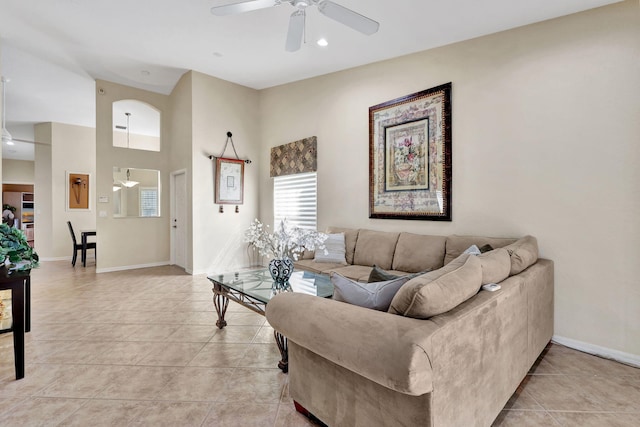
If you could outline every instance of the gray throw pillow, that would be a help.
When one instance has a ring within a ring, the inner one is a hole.
[[[374,266],[370,273],[369,277],[367,281],[369,283],[379,282],[392,280],[403,276],[401,276],[386,272],[386,271],[375,265]]]
[[[410,275],[398,275],[390,273],[379,267],[374,265],[367,282],[370,283],[386,281],[395,279],[401,277],[413,278],[422,275],[432,270],[428,268],[419,272],[408,274]]]
[[[399,277],[391,280],[373,283],[363,283],[351,280],[333,271],[330,276],[334,289],[333,299],[367,308],[383,311],[387,311],[397,291],[411,278],[407,276]]]

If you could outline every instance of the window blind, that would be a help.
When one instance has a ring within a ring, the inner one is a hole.
[[[317,230],[317,172],[310,173],[297,174],[274,177],[274,221],[275,225],[279,224],[282,219],[287,218],[288,222],[301,228]]]
[[[154,216],[158,216],[158,191],[154,188],[140,188],[140,216],[145,217]]]

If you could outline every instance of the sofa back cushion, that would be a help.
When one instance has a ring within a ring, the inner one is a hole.
[[[403,271],[412,273],[427,270],[437,270],[443,266],[445,252],[446,236],[439,236],[421,235],[410,233],[400,233],[394,254],[392,270]]]
[[[331,234],[338,233],[344,233],[345,237],[345,255],[347,264],[354,264],[354,253],[358,236],[359,230],[355,229],[336,227],[331,226],[327,228],[327,233]]]
[[[408,317],[424,319],[449,311],[476,294],[482,285],[482,269],[480,260],[475,256],[468,254],[463,254],[442,268],[419,276],[412,279],[399,289],[392,301],[389,309],[389,313],[402,315]]]
[[[391,270],[396,245],[399,235],[397,232],[383,232],[363,229],[359,231],[353,260],[354,264],[366,266],[371,266],[376,265],[381,268],[387,270]]]
[[[455,259],[471,246],[475,245],[480,248],[488,244],[494,249],[503,247],[516,242],[517,239],[511,238],[497,238],[477,236],[462,236],[452,235],[447,237],[446,246],[446,251],[444,261],[444,265],[446,265],[454,259]]]

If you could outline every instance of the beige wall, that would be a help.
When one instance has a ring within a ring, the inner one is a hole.
[[[1,171],[2,175],[2,182],[7,183],[18,183],[33,184],[35,179],[35,161],[31,161],[8,159],[2,158],[2,167]]]
[[[168,137],[168,126],[169,96],[150,92],[100,80],[96,80],[96,113],[97,197],[108,197],[109,203],[97,203],[97,223],[98,255],[97,272],[140,266],[160,265],[169,263],[169,217],[168,213],[169,199],[169,169],[170,143]],[[113,218],[113,170],[114,166],[128,168],[155,169],[160,171],[161,191],[160,195],[162,216],[158,218]],[[136,99],[154,106],[161,112],[161,152],[155,152],[114,147],[112,139],[112,102],[124,99]]]
[[[53,259],[57,258],[53,251],[53,232],[54,214],[52,206],[52,146],[50,145],[52,140],[52,123],[42,123],[34,126],[34,135],[36,140],[47,144],[37,144],[34,151],[35,164],[39,166],[35,168],[35,178],[34,191],[35,213],[34,223],[35,231],[35,248],[42,260]],[[66,240],[71,248],[70,236]]]
[[[192,114],[193,109],[192,100],[192,72],[187,72],[180,79],[174,88],[170,96],[170,137],[171,143],[170,170],[173,172],[185,170],[186,174],[187,200],[186,212],[187,218],[186,224],[177,225],[186,228],[186,271],[193,272],[193,255],[192,186],[192,141],[193,137]],[[172,220],[176,211],[171,211]],[[175,209],[172,203],[170,209]],[[173,239],[173,235],[169,236]]]
[[[96,228],[95,215],[95,160],[96,156],[95,129],[86,127],[56,123],[43,123],[35,126],[36,140],[52,144],[50,146],[36,145],[35,156],[36,169],[34,190],[35,208],[35,239],[37,252],[44,259],[60,259],[72,256],[72,242],[66,221],[72,221],[78,239],[80,230],[92,230]],[[89,210],[68,210],[67,172],[85,173],[90,175]]]
[[[235,213],[235,206],[226,206],[225,212],[220,214],[214,202],[213,183],[213,163],[207,156],[220,153],[224,145],[227,131],[234,132],[236,147],[242,157],[257,158],[259,143],[257,114],[258,91],[195,72],[188,72],[181,78],[169,97],[97,80],[97,89],[104,89],[104,95],[97,94],[98,196],[107,195],[112,189],[111,169],[115,166],[161,170],[161,182],[162,218],[114,218],[112,205],[98,205],[98,212],[105,209],[107,217],[98,217],[99,258],[98,271],[116,270],[129,267],[169,263],[170,255],[170,172],[186,169],[187,175],[188,222],[187,241],[188,249],[186,270],[197,274],[238,268],[247,265],[245,245],[242,239],[243,231],[258,212],[257,168],[246,167],[244,204],[240,206],[240,213]],[[148,103],[162,111],[161,153],[157,153],[113,147],[111,139],[111,103],[119,99],[137,99]],[[225,155],[233,156],[230,145]]]
[[[555,335],[640,357],[640,222],[640,121],[640,24],[638,2],[630,1],[412,55],[261,91],[260,102],[262,148],[260,156],[260,218],[272,223],[272,181],[269,177],[269,148],[313,135],[318,137],[319,228],[335,225],[432,234],[476,234],[498,236],[537,235],[542,256],[556,261]],[[449,223],[368,219],[368,107],[450,81],[453,85],[453,221]]]
[[[126,132],[113,130],[113,145],[117,147],[126,148],[128,147],[137,149],[153,151],[159,151],[160,143],[160,137],[138,134],[133,134],[127,135]],[[128,137],[130,141],[127,141]]]
[[[192,170],[193,208],[193,274],[224,271],[249,265],[246,253],[246,245],[243,241],[243,233],[258,212],[258,167],[256,163],[245,165],[244,188],[244,204],[239,206],[240,213],[235,213],[235,205],[224,205],[224,213],[218,213],[218,206],[214,204],[214,162],[207,157],[211,155],[221,155],[225,143],[227,131],[231,131],[238,155],[242,158],[257,159],[259,151],[258,102],[258,91],[231,83],[196,72],[192,72],[193,122]],[[225,153],[226,157],[235,158],[230,143]]]

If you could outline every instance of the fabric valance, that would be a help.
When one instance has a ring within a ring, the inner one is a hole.
[[[275,177],[303,173],[315,172],[317,169],[317,140],[316,135],[308,138],[271,148],[270,173],[270,177]]]

